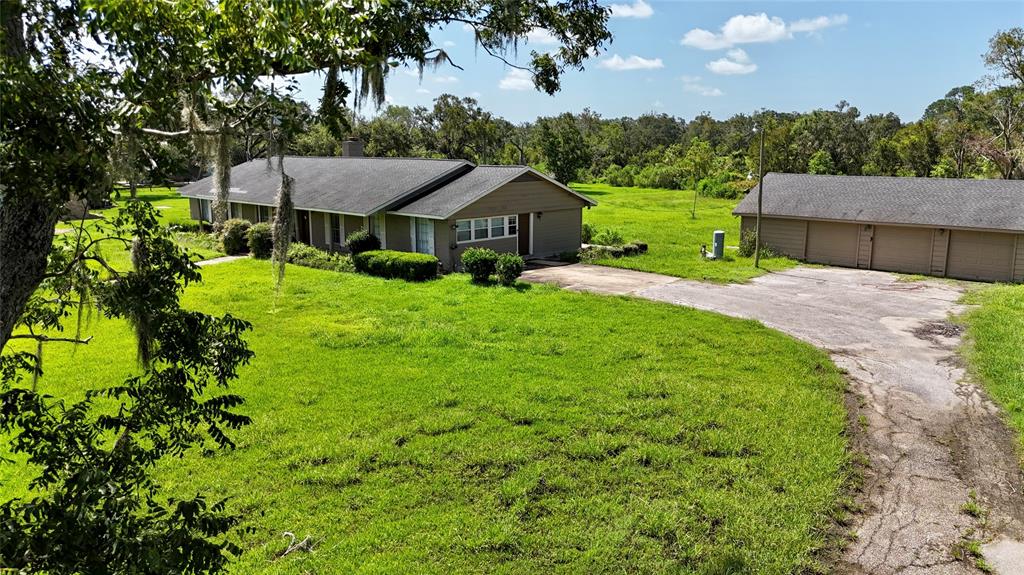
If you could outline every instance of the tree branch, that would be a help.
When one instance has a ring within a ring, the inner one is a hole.
[[[93,335],[84,339],[76,338],[55,337],[51,337],[44,335],[30,334],[15,334],[10,336],[9,339],[29,339],[41,342],[65,342],[79,344],[88,344],[93,339]]]

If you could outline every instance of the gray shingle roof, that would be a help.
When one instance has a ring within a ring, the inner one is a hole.
[[[521,166],[478,166],[466,174],[451,181],[442,187],[393,211],[401,214],[442,218],[446,217],[504,184],[527,172],[528,168]]]
[[[436,218],[448,218],[463,208],[505,184],[525,174],[529,174],[540,180],[546,180],[589,205],[596,205],[596,202],[526,166],[506,166],[484,165],[478,167],[432,192],[394,210],[394,213],[412,216],[422,216]]]
[[[990,180],[817,175],[769,173],[764,177],[763,212],[767,216],[898,224],[1014,231],[1024,231],[1024,180]],[[756,185],[732,213],[739,215],[756,215],[757,196]]]
[[[285,171],[294,178],[293,199],[296,207],[362,215],[368,215],[380,209],[389,208],[434,186],[439,185],[473,167],[471,163],[461,160],[440,160],[409,158],[321,157],[285,157]],[[258,159],[233,167],[231,174],[230,201],[268,205],[275,205],[281,175],[275,170],[268,170],[266,159]],[[184,197],[212,198],[212,176],[182,187],[180,191]]]

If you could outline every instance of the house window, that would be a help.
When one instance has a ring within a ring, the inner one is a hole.
[[[384,212],[379,212],[369,217],[368,226],[368,231],[375,236],[381,241],[382,247],[386,248],[386,235],[385,216]]]
[[[270,207],[266,206],[257,206],[257,219],[259,223],[267,222],[271,222]]]
[[[412,242],[414,251],[425,254],[434,254],[434,227],[433,220],[425,218],[411,218]]]
[[[457,243],[494,239],[498,239],[511,236],[516,236],[518,231],[518,219],[516,215],[485,218],[456,220],[456,239]]]
[[[341,217],[339,214],[329,214],[330,222],[330,228],[329,243],[340,246],[344,243],[343,232]]]
[[[243,213],[240,205],[231,201],[228,206],[228,218],[243,218]]]
[[[199,199],[200,209],[200,219],[206,221],[212,221],[212,210],[211,201],[209,200]]]

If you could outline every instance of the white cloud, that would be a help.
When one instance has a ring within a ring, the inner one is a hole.
[[[424,88],[419,88],[415,90],[416,93],[421,94],[428,94],[432,93],[428,89]]]
[[[693,93],[707,97],[716,97],[724,94],[720,89],[702,84],[700,76],[686,76],[682,76],[683,86],[683,90],[686,92]]]
[[[528,43],[535,44],[550,45],[557,44],[558,40],[547,30],[542,28],[534,28],[526,34]]]
[[[849,17],[844,14],[796,20],[788,24],[777,16],[770,17],[765,13],[747,15],[737,15],[730,18],[720,29],[718,33],[699,28],[692,29],[683,36],[681,44],[705,50],[715,50],[732,47],[738,44],[761,43],[775,42],[793,38],[795,33],[816,33],[826,28],[846,24]]]
[[[520,91],[531,90],[534,86],[532,75],[529,71],[518,69],[510,69],[506,75],[499,81],[499,88],[503,90]]]
[[[448,75],[448,76],[441,75],[443,76],[435,76],[433,79],[434,82],[442,84],[450,84],[458,82],[459,80],[457,77]]]
[[[844,25],[848,22],[848,16],[844,14],[829,16],[821,16],[810,19],[802,19],[792,22],[789,26],[790,31],[795,33],[799,32],[814,33],[829,27]]]
[[[715,74],[726,75],[737,75],[750,74],[757,70],[757,65],[752,62],[746,52],[739,48],[735,48],[728,51],[725,58],[712,61],[706,64],[706,67]]]
[[[658,69],[664,67],[663,61],[659,58],[648,59],[633,55],[623,58],[617,54],[615,54],[609,58],[602,60],[598,63],[598,67],[616,71],[641,70]]]
[[[453,47],[456,45],[455,42],[454,42],[450,40],[446,40],[441,44],[445,47]]]
[[[632,18],[644,19],[652,16],[654,12],[651,6],[643,0],[637,0],[632,4],[613,4],[610,6],[611,10],[611,17]]]

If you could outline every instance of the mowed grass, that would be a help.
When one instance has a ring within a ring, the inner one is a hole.
[[[204,268],[205,283],[188,289],[185,304],[214,314],[230,313],[254,322],[249,341],[257,356],[232,389],[245,396],[253,424],[233,434],[239,448],[163,462],[158,475],[174,493],[226,497],[254,531],[241,539],[246,552],[231,570],[236,573],[795,573],[814,564],[844,479],[847,461],[841,376],[821,351],[753,322],[652,302],[561,291],[548,286],[478,287],[460,273],[419,285],[289,266],[282,294],[275,300],[267,261],[244,260]],[[48,345],[41,390],[58,396],[77,397],[85,387],[114,383],[134,371],[132,337],[123,322],[93,320],[94,342],[77,349]],[[21,465],[0,466],[4,495],[22,494],[28,473]],[[281,556],[289,541],[285,532],[315,541],[315,550]]]
[[[649,243],[649,253],[633,257],[601,260],[599,264],[694,279],[721,282],[742,282],[765,273],[795,266],[793,259],[781,258],[761,259],[761,269],[755,268],[753,258],[739,257],[733,248],[740,243],[740,219],[730,213],[740,201],[697,197],[696,219],[690,216],[695,192],[637,188],[618,188],[600,184],[579,184],[572,187],[598,201],[598,206],[584,211],[584,221],[602,228],[610,227],[622,232],[626,241],[640,240]],[[706,243],[710,252],[714,230],[726,231],[725,259],[716,261],[703,259],[700,255],[700,245]]]
[[[180,195],[175,188],[163,187],[137,189],[137,198],[154,206],[158,213],[159,220],[164,226],[194,223],[190,215],[188,199]],[[216,244],[216,241],[200,234],[175,232],[174,236],[178,244],[192,252],[197,260],[210,259],[224,255]],[[119,242],[107,241],[101,247],[101,253],[110,266],[118,270],[130,269],[130,254],[127,246]],[[118,204],[130,200],[128,191],[122,191],[121,199],[114,199],[114,207],[102,210],[92,210],[91,213],[111,221],[118,216]],[[82,220],[57,222],[57,233],[76,233],[76,227],[83,224]],[[104,219],[84,219],[84,225],[87,230],[94,231]]]
[[[1009,423],[1017,431],[1021,457],[1024,464],[1024,285],[999,285],[968,292],[963,302],[981,306],[968,312],[963,318],[967,326],[965,353],[970,370],[1005,412]]]

